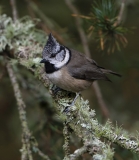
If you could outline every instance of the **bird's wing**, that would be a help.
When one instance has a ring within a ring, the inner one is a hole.
[[[67,65],[67,67],[71,76],[75,78],[80,79],[91,81],[96,80],[106,80],[110,81],[109,80],[106,76],[101,69],[104,69],[101,67],[99,67],[95,61],[86,57],[82,54],[76,51],[71,50],[71,57],[70,61]]]

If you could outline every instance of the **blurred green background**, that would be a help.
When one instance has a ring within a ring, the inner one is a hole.
[[[113,54],[108,54],[104,51],[98,50],[97,43],[92,39],[89,40],[89,46],[91,51],[92,57],[99,65],[117,72],[121,74],[122,78],[110,76],[113,83],[102,81],[98,82],[105,102],[109,111],[111,121],[115,124],[121,126],[129,132],[135,134],[139,129],[139,1],[127,0],[124,16],[124,26],[125,26],[133,31],[128,33],[127,32],[126,37],[128,41],[126,48],[121,48],[121,52],[116,50]],[[55,118],[55,113],[52,105],[49,105],[50,101],[47,99],[51,99],[46,90],[40,82],[36,80],[32,74],[21,66],[15,67],[15,69],[22,93],[23,98],[27,106],[27,116],[30,129],[38,141],[39,147],[53,159],[61,160],[64,154],[62,148],[63,143],[62,128],[62,123]],[[0,159],[9,160],[16,160],[20,159],[20,154],[19,150],[21,147],[21,129],[17,107],[12,87],[4,63],[0,60]],[[75,23],[75,19],[71,15],[72,13],[69,9],[64,0],[34,0],[40,11],[44,13],[47,18],[49,18],[49,29],[44,29],[48,34],[51,30],[56,32],[57,36],[62,38],[62,43],[67,46],[80,51],[83,52],[83,48]],[[90,89],[83,93],[83,97],[89,100],[91,108],[96,110],[97,117],[102,124],[106,121],[101,112],[96,96],[93,91]],[[37,14],[33,13],[26,1],[17,0],[17,8],[20,18],[27,15],[40,18]],[[77,0],[73,3],[82,15],[88,15],[91,11],[92,0]],[[117,154],[115,156],[115,160],[124,160],[139,159],[137,156],[123,149],[116,147]],[[12,17],[12,11],[9,0],[0,0],[0,7],[2,8],[2,12]],[[71,143],[71,151],[76,150],[75,140],[72,136]],[[84,19],[83,23],[83,27],[87,35],[88,24]],[[33,155],[35,159],[40,159],[37,155]],[[44,28],[39,24],[38,28]]]

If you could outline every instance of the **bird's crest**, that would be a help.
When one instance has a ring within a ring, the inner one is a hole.
[[[57,53],[60,49],[60,45],[52,35],[51,32],[48,37],[48,39],[46,44],[43,50],[43,54],[42,52],[43,56],[43,58],[44,58],[51,54],[57,54]]]

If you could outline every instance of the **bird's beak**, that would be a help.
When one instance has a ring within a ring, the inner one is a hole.
[[[43,59],[40,61],[40,63],[44,63],[48,60],[44,59]]]

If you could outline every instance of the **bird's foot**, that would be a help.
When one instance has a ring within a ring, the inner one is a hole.
[[[77,99],[80,95],[80,92],[79,92],[77,93],[76,94],[76,95],[72,102],[73,103],[71,103],[67,106],[65,108],[63,111],[63,112],[68,113],[71,109],[72,106],[74,106]]]
[[[55,97],[58,92],[64,90],[60,88],[55,85],[53,85],[51,91],[52,89],[52,93]]]
[[[80,92],[79,92],[77,93],[76,94],[76,95],[74,99],[70,105],[70,106],[74,106],[75,103],[77,99],[80,95]]]

